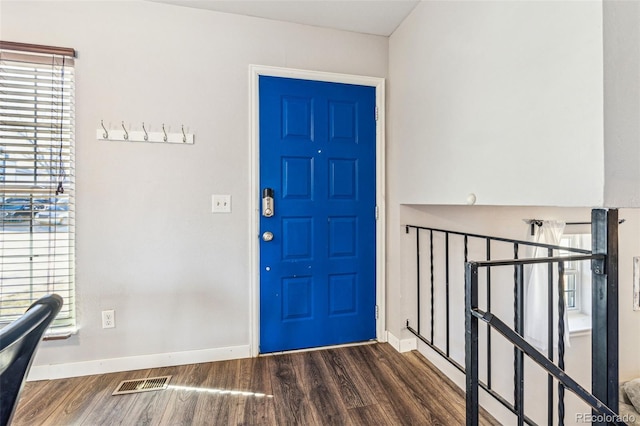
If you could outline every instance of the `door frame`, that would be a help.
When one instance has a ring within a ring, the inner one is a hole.
[[[385,263],[386,256],[385,197],[385,78],[304,70],[267,66],[249,65],[250,143],[250,188],[249,197],[250,203],[249,228],[250,266],[251,270],[250,277],[249,336],[251,357],[259,356],[260,328],[260,283],[259,258],[260,248],[259,239],[260,233],[259,224],[260,220],[259,151],[259,76],[280,77],[375,87],[377,115],[376,128],[376,203],[377,209],[376,232],[376,304],[378,308],[376,322],[376,340],[386,342],[385,299],[386,280]]]

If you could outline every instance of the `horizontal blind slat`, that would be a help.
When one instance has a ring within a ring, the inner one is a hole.
[[[30,71],[25,69],[21,70],[12,70],[5,68],[0,68],[0,86],[4,82],[14,82],[20,84],[35,86],[39,86],[41,84],[52,84],[57,85],[61,84],[70,86],[70,82],[72,81],[71,76],[64,72],[46,72]]]
[[[27,112],[6,110],[0,109],[0,113],[3,118],[16,118],[21,120],[20,122],[30,123],[35,120],[54,120],[57,122],[70,120],[71,115],[70,111],[56,110],[42,110],[34,109]],[[28,120],[30,121],[23,121]]]
[[[41,99],[39,98],[35,101],[33,97],[28,97],[23,95],[21,96],[13,92],[6,91],[0,90],[0,100],[4,105],[19,104],[29,104],[31,105],[36,104],[43,107],[50,106],[60,106],[60,100],[51,98]],[[69,98],[69,101],[68,105],[73,105],[73,99]]]
[[[55,129],[47,128],[41,128],[30,126],[25,126],[23,122],[21,127],[10,126],[2,127],[0,126],[0,132],[8,136],[18,136],[23,139],[46,138],[55,138],[60,139],[61,136],[65,138],[72,138],[73,132],[73,128],[68,127],[60,129],[60,128]]]
[[[10,129],[15,128],[36,129],[40,128],[45,129],[64,129],[69,130],[71,126],[67,125],[61,125],[57,123],[48,123],[44,122],[32,123],[27,123],[18,121],[4,120],[0,120],[0,127],[5,126]]]
[[[23,63],[6,61],[0,60],[0,75],[4,75],[11,76],[16,75],[37,76],[41,76],[45,77],[51,75],[56,77],[64,75],[67,79],[72,79],[74,74],[75,74],[72,68],[68,67],[63,68],[62,66],[53,66],[50,64],[46,65],[42,64],[28,66]]]
[[[4,114],[4,111],[11,112],[16,112],[23,111],[30,112],[36,110],[40,113],[55,114],[60,114],[61,111],[66,114],[72,114],[72,105],[68,104],[60,105],[52,105],[56,107],[52,107],[51,105],[42,106],[44,105],[37,105],[37,109],[34,101],[28,102],[0,102],[0,114]]]

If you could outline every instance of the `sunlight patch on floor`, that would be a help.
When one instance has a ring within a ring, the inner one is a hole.
[[[169,385],[166,389],[171,389],[183,391],[187,391],[207,393],[223,395],[242,396],[250,396],[260,398],[264,397],[269,398],[273,398],[273,395],[268,395],[268,394],[237,390],[222,389],[212,388],[206,388],[185,386],[173,385]]]

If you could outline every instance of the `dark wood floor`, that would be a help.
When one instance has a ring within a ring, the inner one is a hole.
[[[465,420],[463,393],[417,352],[398,353],[386,343],[366,345],[217,362],[48,381],[26,383],[12,426],[30,425],[267,425],[463,425]],[[110,396],[121,381],[172,374],[168,389],[120,396]],[[481,424],[499,424],[484,414]]]

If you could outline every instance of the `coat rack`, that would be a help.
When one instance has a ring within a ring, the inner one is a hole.
[[[103,120],[100,121],[101,128],[96,129],[96,139],[101,140],[128,142],[174,143],[175,144],[194,144],[195,135],[192,133],[186,133],[183,124],[181,127],[181,132],[175,132],[171,133],[167,132],[164,124],[162,124],[162,131],[156,132],[149,132],[145,126],[144,121],[142,124],[142,130],[136,130],[128,131],[123,121],[120,129],[107,129],[104,125]]]

